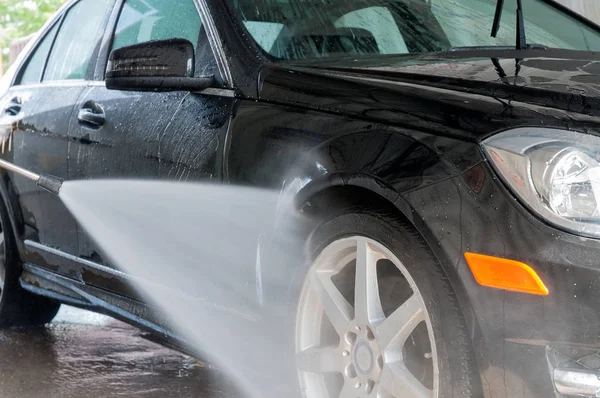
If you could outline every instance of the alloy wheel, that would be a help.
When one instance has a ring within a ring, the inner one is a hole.
[[[301,292],[296,323],[296,364],[303,393],[306,398],[336,397],[345,398],[370,397],[382,398],[395,397],[436,397],[439,384],[437,358],[431,324],[423,298],[406,268],[396,256],[381,244],[367,237],[355,236],[335,241],[324,249],[309,269]],[[387,266],[393,268],[393,272],[380,272]]]

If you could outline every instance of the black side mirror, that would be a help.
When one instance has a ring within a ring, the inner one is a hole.
[[[126,47],[115,50],[110,54],[106,73],[106,85],[107,89],[138,91],[199,91],[212,86],[215,77],[199,78],[193,77],[194,71],[194,47],[190,41],[182,39],[173,39],[160,41],[152,41]]]

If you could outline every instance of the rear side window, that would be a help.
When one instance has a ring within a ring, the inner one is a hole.
[[[201,26],[201,19],[193,0],[179,0],[175,1],[155,0],[126,0],[120,14],[114,36],[112,50],[148,41],[163,40],[178,38],[190,40],[196,50]]]
[[[53,28],[49,31],[41,41],[29,59],[18,84],[35,84],[40,82],[42,77],[43,69],[58,28],[58,24],[55,24]]]
[[[60,28],[50,55],[44,76],[43,81],[49,81],[79,79],[85,79],[90,62],[95,50],[99,48],[108,11],[114,0],[81,0],[68,11]]]

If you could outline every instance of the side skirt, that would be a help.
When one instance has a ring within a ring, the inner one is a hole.
[[[107,291],[61,275],[56,274],[34,265],[25,263],[20,281],[22,288],[34,294],[50,298],[69,305],[107,315],[137,327],[150,333],[149,339],[159,343],[189,354],[193,351],[187,348],[188,344],[171,330],[167,322],[161,318],[155,308],[139,301],[111,293]]]

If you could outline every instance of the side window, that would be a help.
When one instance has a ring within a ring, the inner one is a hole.
[[[108,11],[114,0],[81,0],[68,11],[61,26],[52,49],[44,75],[43,81],[48,81],[78,79],[84,79],[94,51],[99,47]]]
[[[193,0],[179,0],[175,1],[155,0],[126,0],[119,17],[114,36],[112,50],[144,42],[177,38],[189,40],[197,51],[198,42],[201,26],[201,19]]]
[[[52,29],[48,31],[45,37],[41,41],[29,59],[22,73],[18,84],[23,84],[21,85],[39,83],[41,80],[44,66],[47,59],[50,49],[55,37],[59,25],[57,22]]]

